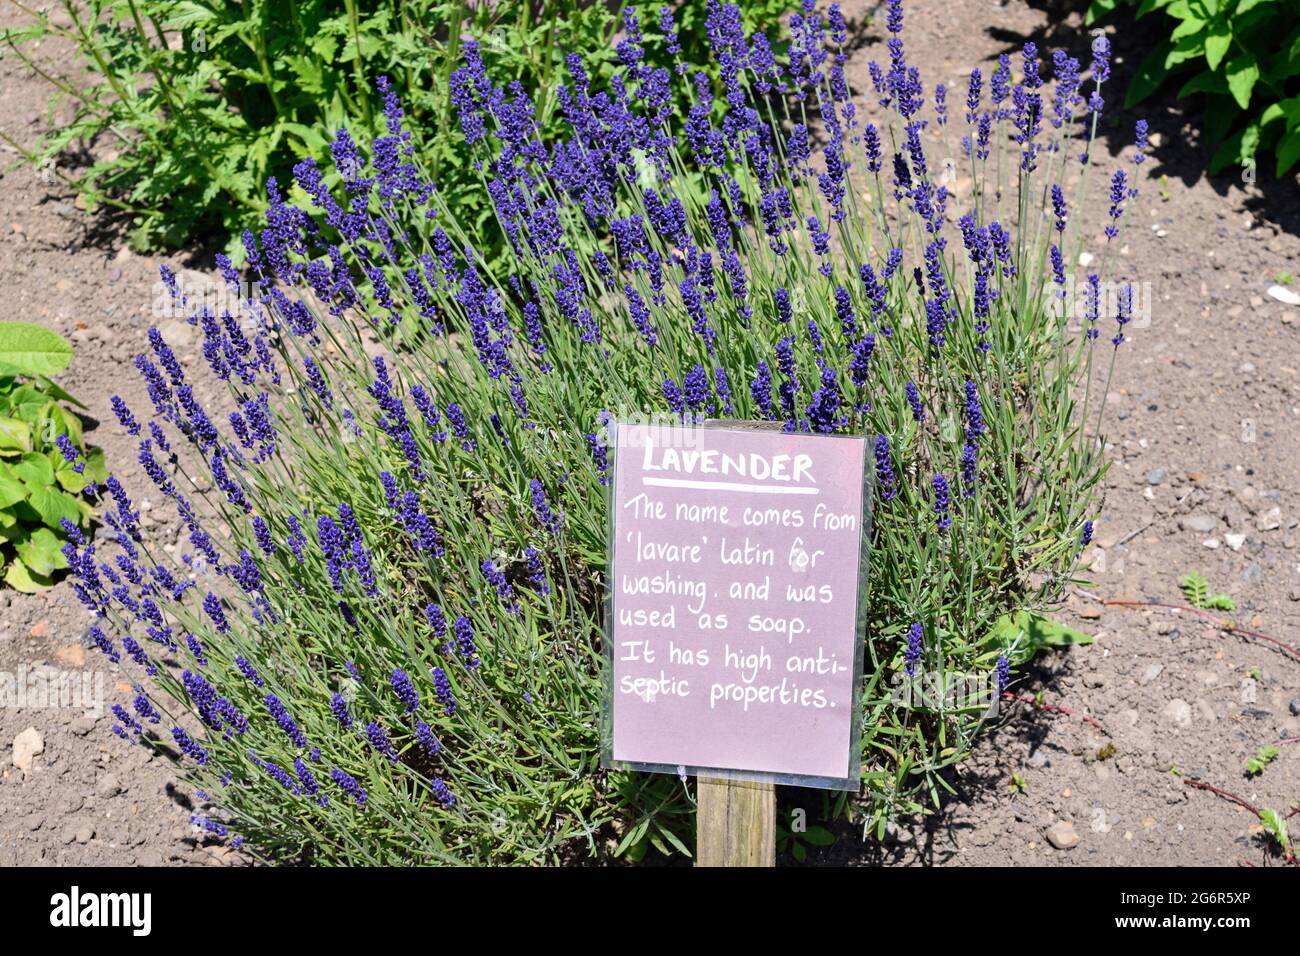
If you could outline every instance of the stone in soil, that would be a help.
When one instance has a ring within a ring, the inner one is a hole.
[[[1177,727],[1186,728],[1191,726],[1192,720],[1192,714],[1191,707],[1187,701],[1181,698],[1175,698],[1163,709],[1163,715]]]
[[[1193,514],[1179,517],[1179,525],[1182,530],[1200,533],[1208,533],[1214,530],[1218,525],[1218,519],[1206,514]]]
[[[96,792],[99,797],[112,797],[122,792],[122,786],[117,776],[111,773],[107,773],[99,778],[96,787]]]
[[[33,768],[36,757],[44,753],[45,745],[43,737],[35,727],[28,727],[14,738],[12,746],[12,764],[25,773],[30,773]]]
[[[1049,843],[1058,850],[1068,850],[1077,846],[1081,839],[1070,821],[1058,821],[1046,829],[1045,835]]]
[[[1256,527],[1260,532],[1274,530],[1280,527],[1281,523],[1281,511],[1280,507],[1273,507],[1267,511],[1259,514],[1256,520]]]

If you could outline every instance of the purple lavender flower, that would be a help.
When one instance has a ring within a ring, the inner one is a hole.
[[[435,798],[445,808],[449,808],[455,804],[456,799],[453,793],[441,778],[435,778],[431,784],[431,789]]]
[[[183,753],[201,765],[207,764],[209,758],[209,753],[196,742],[179,726],[174,726],[171,731],[173,738]]]
[[[1059,184],[1053,184],[1051,188],[1051,199],[1055,220],[1055,228],[1058,233],[1064,234],[1068,221],[1068,208],[1063,191]]]
[[[996,679],[999,692],[1005,691],[1010,681],[1010,665],[1006,655],[1000,655],[997,661],[996,668]]]
[[[912,412],[912,416],[915,422],[919,423],[924,422],[926,416],[919,392],[914,382],[908,381],[905,386],[905,392],[907,400]]]
[[[398,762],[399,757],[383,727],[372,721],[365,728],[367,738],[376,752],[394,764]]]
[[[367,800],[367,793],[353,777],[340,769],[332,768],[330,772],[331,778],[337,786],[354,799],[357,806],[364,806]]]
[[[264,700],[267,710],[295,747],[303,748],[307,746],[307,737],[276,695],[268,692]]]
[[[1116,170],[1112,178],[1110,192],[1110,204],[1109,214],[1112,222],[1105,228],[1105,233],[1108,238],[1116,238],[1119,232],[1118,223],[1124,212],[1124,202],[1128,197],[1127,175],[1122,168]]]
[[[559,532],[561,521],[560,516],[554,512],[549,503],[543,483],[537,479],[533,479],[529,482],[534,514],[541,528],[549,534],[553,535]]]
[[[142,691],[138,691],[132,702],[133,707],[138,715],[146,720],[151,724],[157,724],[161,722],[161,715],[148,698]]]
[[[545,566],[540,553],[537,549],[530,546],[524,551],[528,580],[535,592],[541,595],[546,595],[550,593],[550,587],[547,580]]]
[[[442,667],[433,667],[432,672],[435,694],[444,707],[444,712],[447,716],[451,716],[458,709],[449,678]]]
[[[354,722],[347,702],[342,694],[336,692],[332,695],[331,702],[331,711],[343,729],[351,729]]]
[[[519,609],[514,589],[508,580],[504,572],[500,570],[492,559],[484,559],[481,563],[480,568],[486,581],[491,585],[509,613],[518,613]]]
[[[670,409],[677,415],[684,415],[686,410],[686,401],[682,390],[673,378],[665,378],[662,387],[663,395]]]
[[[236,656],[234,660],[235,664],[246,679],[255,687],[260,688],[264,686],[265,682],[255,667],[244,656]]]
[[[105,655],[114,663],[120,663],[120,656],[117,651],[112,642],[97,625],[91,625],[86,634],[100,650]]]
[[[394,691],[408,713],[412,713],[419,709],[420,699],[418,692],[410,676],[403,670],[399,668],[392,671],[391,684]]]
[[[1111,50],[1109,38],[1104,33],[1099,33],[1094,38],[1091,45],[1092,60],[1091,65],[1091,73],[1095,84],[1099,87],[1109,79]]]
[[[310,796],[318,796],[320,790],[316,777],[301,757],[296,757],[294,763],[294,770],[301,787],[302,792]],[[320,794],[318,802],[322,807],[328,804],[328,797]]]
[[[882,500],[887,502],[893,499],[898,494],[897,483],[892,461],[892,455],[889,440],[884,434],[878,434],[875,440],[874,451],[877,487],[880,491]]]
[[[1085,298],[1085,319],[1088,325],[1086,334],[1089,339],[1096,339],[1100,335],[1096,325],[1100,317],[1101,300],[1100,277],[1095,274],[1089,274],[1086,281]]]
[[[931,481],[934,493],[934,500],[933,511],[938,517],[937,524],[938,530],[945,531],[951,526],[951,517],[949,512],[950,504],[950,494],[948,482],[944,475],[936,473]]]
[[[120,396],[114,394],[110,401],[113,410],[119,422],[129,435],[133,437],[140,435],[141,427],[129,408]]]
[[[971,498],[975,497],[978,472],[978,446],[972,438],[967,438],[963,445],[963,450],[960,464],[964,498]]]
[[[432,728],[424,721],[417,722],[416,733],[417,742],[429,757],[435,756],[441,751],[442,746]]]
[[[772,385],[772,377],[770,368],[767,362],[759,360],[755,376],[750,385],[751,397],[755,407],[764,418],[772,418],[774,414],[771,395]]]
[[[85,469],[85,462],[81,456],[81,452],[66,434],[59,434],[55,440],[57,446],[66,462],[72,466],[72,470],[78,474],[83,474]]]
[[[1125,341],[1124,327],[1132,320],[1132,285],[1126,284],[1119,288],[1117,298],[1116,322],[1119,329],[1112,339],[1112,343],[1116,349]]]
[[[202,602],[203,609],[213,623],[218,633],[225,634],[230,631],[230,625],[226,618],[219,598],[209,591]]]
[[[915,676],[919,662],[923,652],[923,626],[917,622],[910,625],[908,632],[908,638],[905,656],[905,671],[908,677]]]
[[[982,72],[977,68],[972,70],[969,77],[966,107],[966,120],[969,125],[975,123],[980,110],[983,82]]]

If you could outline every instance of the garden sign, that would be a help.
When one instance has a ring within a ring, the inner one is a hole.
[[[865,549],[864,439],[748,429],[742,423],[715,427],[614,425],[615,466],[611,500],[607,648],[610,664],[605,727],[606,766],[851,790],[859,789],[858,721]]]

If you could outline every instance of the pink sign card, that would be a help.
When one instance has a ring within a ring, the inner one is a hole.
[[[615,473],[610,505],[611,558],[606,635],[610,666],[606,721],[606,765],[668,771],[724,771],[723,775],[857,790],[859,768],[857,710],[861,667],[861,583],[865,572],[864,439],[730,428],[619,424],[615,431]]]

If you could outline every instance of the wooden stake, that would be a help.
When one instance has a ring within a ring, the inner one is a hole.
[[[774,784],[701,777],[697,779],[697,842],[696,865],[704,867],[775,867],[775,841],[776,805]]]
[[[775,831],[776,813],[774,784],[700,777],[697,781],[697,842],[696,865],[704,867],[775,867]],[[708,422],[739,430],[774,431],[783,427],[781,422],[743,421],[725,421],[714,419]]]

